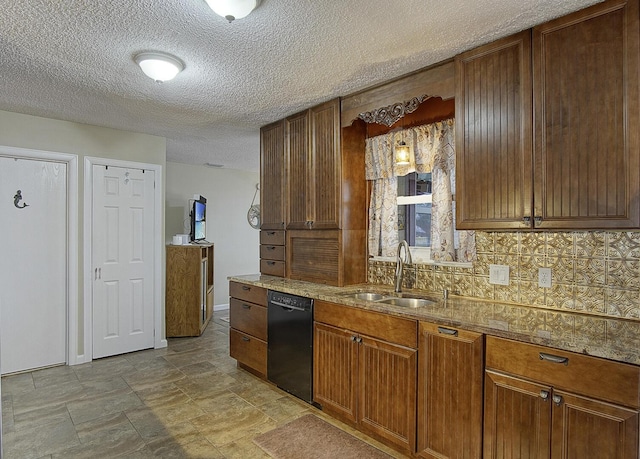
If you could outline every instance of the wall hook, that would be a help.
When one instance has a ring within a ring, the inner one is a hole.
[[[17,208],[22,209],[28,206],[28,204],[24,203],[21,205],[19,205],[20,201],[24,198],[22,198],[21,190],[17,190],[17,191],[14,197],[14,206]]]

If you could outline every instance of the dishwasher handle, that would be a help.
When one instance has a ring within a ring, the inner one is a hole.
[[[300,307],[288,305],[284,303],[272,300],[271,299],[269,303],[286,309],[290,312],[294,310],[298,311],[307,312],[307,309],[305,309]]]

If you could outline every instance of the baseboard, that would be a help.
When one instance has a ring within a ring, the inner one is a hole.
[[[229,304],[220,304],[218,305],[214,305],[214,311],[219,311],[228,310],[229,308]]]

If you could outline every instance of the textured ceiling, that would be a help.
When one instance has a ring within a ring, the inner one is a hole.
[[[259,127],[336,96],[344,96],[454,56],[464,50],[598,2],[594,0],[441,0],[266,0],[249,16],[231,23],[213,13],[203,0],[3,0],[0,10],[0,109],[4,110],[159,135],[167,138],[167,160],[195,164],[216,163],[228,168],[259,170]],[[157,84],[145,76],[133,61],[134,54],[148,49],[176,54],[187,66],[173,81]]]

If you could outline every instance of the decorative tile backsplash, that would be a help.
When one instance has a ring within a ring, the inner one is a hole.
[[[445,288],[458,295],[564,310],[571,310],[607,316],[640,320],[640,232],[624,232],[602,231],[549,233],[545,232],[482,232],[476,231],[477,259],[470,268],[422,264],[406,265],[403,284],[407,288],[417,288],[439,293]],[[393,285],[395,262],[369,261],[369,283]],[[511,283],[507,286],[489,284],[489,264],[509,265]],[[538,288],[538,267],[548,267],[552,269],[552,288]]]

